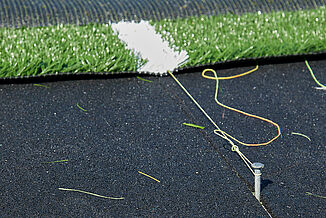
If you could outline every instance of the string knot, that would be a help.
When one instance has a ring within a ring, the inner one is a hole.
[[[239,147],[235,145],[234,144],[231,148],[232,151],[239,152]]]

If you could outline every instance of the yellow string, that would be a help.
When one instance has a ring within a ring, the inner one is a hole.
[[[252,164],[246,156],[239,150],[238,146],[236,146],[232,140],[228,138],[224,131],[219,131],[222,133],[220,134],[216,134],[229,142],[231,146],[231,150],[237,153],[240,157],[245,163],[249,169],[253,174],[255,174],[251,167],[252,165]],[[183,90],[188,96],[196,105],[202,112],[207,118],[216,128],[218,130],[222,130],[219,127],[213,120],[200,105],[192,96],[187,90],[179,81],[169,70],[168,72],[170,75]]]
[[[240,157],[245,163],[252,173],[255,174],[252,168],[252,164],[248,158],[240,151],[238,146],[234,144],[233,140],[234,141],[240,144],[247,146],[258,146],[265,145],[269,144],[278,138],[281,134],[279,125],[274,122],[270,120],[256,115],[250,114],[234,108],[225,105],[218,101],[218,83],[220,79],[231,79],[240,77],[251,73],[257,70],[259,66],[257,66],[251,70],[244,73],[232,76],[226,77],[217,77],[217,73],[211,69],[207,69],[202,72],[202,75],[204,78],[216,80],[216,84],[215,99],[216,103],[221,106],[228,109],[245,115],[251,117],[270,123],[277,127],[278,134],[275,137],[268,141],[263,143],[251,144],[242,142],[224,131],[222,131],[219,127],[213,120],[200,105],[192,96],[187,90],[169,70],[168,72],[170,75],[183,90],[188,96],[196,105],[208,119],[216,128],[214,131],[215,134],[221,137],[229,142],[231,146],[231,150],[237,153]],[[205,75],[206,72],[212,72],[214,75],[214,77]]]
[[[257,70],[258,70],[258,64],[255,68],[246,72],[239,74],[227,77],[217,77],[215,76],[213,77],[205,75],[205,73],[209,71],[213,71],[215,72],[214,70],[210,69],[205,69],[202,73],[202,77],[209,79],[215,80],[219,79],[217,80],[224,80],[236,78],[249,74]]]
[[[255,115],[233,108],[229,106],[225,105],[218,101],[218,90],[219,80],[222,79],[231,79],[240,77],[246,75],[255,71],[259,68],[258,67],[257,65],[255,68],[247,72],[240,74],[232,76],[226,77],[218,77],[216,72],[212,69],[206,69],[201,73],[204,78],[216,80],[216,83],[215,100],[218,105],[230,110],[243,114],[247,116],[262,120],[263,121],[270,123],[275,126],[276,126],[278,132],[276,136],[270,140],[266,142],[260,143],[245,143],[237,139],[231,135],[223,131],[219,128],[218,128],[213,132],[216,134],[220,136],[221,136],[220,133],[227,136],[236,142],[243,145],[248,146],[255,146],[268,145],[279,137],[281,133],[279,125],[272,121],[268,119]],[[214,77],[205,75],[206,72],[212,72],[214,75]]]

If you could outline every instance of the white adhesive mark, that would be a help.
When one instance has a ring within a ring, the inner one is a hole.
[[[150,25],[148,21],[141,21],[140,23],[130,22],[126,22],[122,21],[116,24],[112,24],[112,28],[121,40],[126,43],[126,47],[131,50],[139,57],[143,59],[148,60],[146,64],[138,68],[138,72],[147,72],[154,73],[160,75],[166,74],[168,70],[171,71],[183,64],[188,60],[188,55],[186,51],[178,52],[178,48],[174,46],[173,48],[170,47],[168,42],[163,40],[160,34],[156,33],[155,28]]]
[[[326,87],[315,87],[315,89],[320,90],[326,90]]]

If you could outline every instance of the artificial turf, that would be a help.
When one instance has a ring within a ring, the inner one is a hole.
[[[249,13],[240,15],[230,14],[215,16],[207,16],[183,18],[170,20],[151,21],[159,33],[172,44],[188,52],[189,60],[184,66],[192,66],[242,58],[298,54],[326,51],[326,27],[325,6],[317,9],[290,12],[256,13]],[[127,49],[114,33],[109,24],[90,24],[83,26],[61,24],[57,26],[13,28],[0,28],[0,38],[5,39],[0,42],[0,77],[10,77],[71,72],[75,73],[88,72],[111,72],[136,71],[139,66],[145,62]]]
[[[113,31],[109,24],[93,24],[88,26],[67,25],[63,25],[44,27],[28,27],[16,29],[12,28],[0,28],[0,38],[5,39],[0,42],[0,77],[10,77],[30,75],[50,74],[57,72],[100,72],[104,71],[111,72],[134,71],[137,69],[137,60],[132,52],[126,49],[124,45]]]
[[[275,12],[266,14],[262,13],[249,13],[241,15],[232,14],[217,16],[205,16],[174,20],[163,20],[159,22],[151,22],[156,26],[156,30],[163,35],[164,39],[168,40],[179,48],[188,52],[189,60],[186,66],[192,66],[230,60],[234,60],[242,58],[250,58],[270,56],[301,54],[326,51],[326,6],[321,8],[312,10],[285,12]]]

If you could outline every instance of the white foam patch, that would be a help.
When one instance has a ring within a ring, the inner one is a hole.
[[[141,65],[138,69],[139,72],[148,72],[157,74],[162,75],[167,73],[167,71],[172,71],[176,68],[185,63],[188,59],[188,55],[186,51],[178,52],[178,48],[175,46],[172,48],[170,47],[168,42],[163,40],[160,34],[156,33],[155,28],[150,25],[148,21],[141,21],[140,23],[130,22],[126,22],[122,21],[111,25],[114,31],[122,41],[126,43],[126,47],[134,52],[135,54],[143,59],[148,60],[148,62],[142,66]]]

